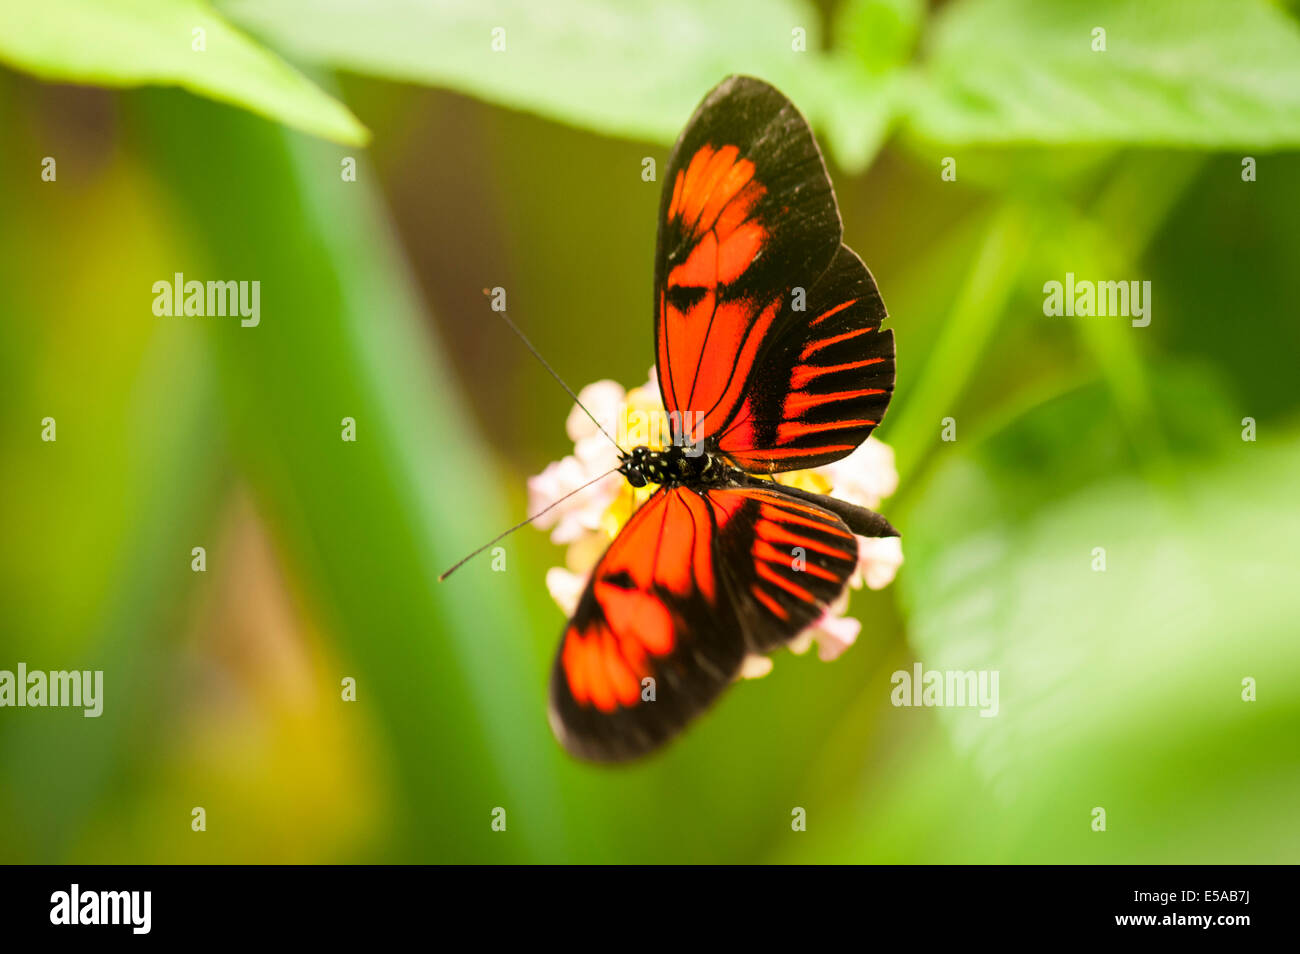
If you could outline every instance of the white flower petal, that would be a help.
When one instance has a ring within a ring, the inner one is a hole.
[[[616,426],[626,394],[625,389],[615,381],[606,379],[587,385],[578,392],[578,399],[611,434]],[[599,433],[599,429],[581,408],[575,404],[566,419],[566,434],[576,443],[582,439]]]
[[[832,482],[834,496],[869,509],[877,509],[882,498],[892,495],[897,490],[898,480],[893,449],[874,437],[870,437],[853,452],[846,457],[817,469]]]
[[[566,616],[572,616],[575,610],[586,584],[586,579],[582,576],[560,567],[553,567],[547,570],[546,585],[552,597]]]
[[[880,590],[891,583],[903,561],[901,537],[869,538],[859,537],[859,563],[851,583],[854,587],[859,588],[864,584],[872,590]]]
[[[819,658],[823,661],[832,661],[853,645],[861,631],[861,622],[854,617],[833,615],[829,611],[819,622],[813,632],[814,638],[817,642]]]
[[[590,479],[619,465],[618,449],[603,433],[595,432],[576,441],[574,455],[582,464]]]
[[[529,514],[541,514],[534,522],[539,529],[554,529],[550,538],[557,543],[571,542],[586,532],[598,528],[603,514],[618,492],[622,478],[616,473],[578,493],[573,493],[602,472],[591,472],[575,455],[550,464],[541,474],[528,478]],[[571,498],[561,499],[572,492]]]
[[[803,655],[811,648],[814,638],[814,630],[810,627],[802,631],[787,644],[787,648],[796,655]]]
[[[767,675],[773,669],[773,662],[771,658],[763,655],[749,654],[743,659],[741,668],[738,677],[747,679],[760,678]]]
[[[575,457],[566,457],[549,465],[539,474],[527,479],[529,513],[538,513],[558,500],[566,493],[581,485],[584,469]],[[544,530],[554,526],[563,515],[563,504],[536,518],[534,525]]]

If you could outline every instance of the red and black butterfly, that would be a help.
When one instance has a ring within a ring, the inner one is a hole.
[[[655,270],[655,341],[659,386],[672,423],[673,445],[663,452],[641,447],[622,455],[619,470],[634,486],[659,485],[602,556],[562,637],[550,684],[550,722],[557,737],[572,754],[595,761],[622,761],[648,753],[674,736],[736,679],[745,655],[778,649],[815,621],[843,591],[857,563],[857,535],[897,536],[882,516],[833,498],[792,489],[760,475],[819,466],[848,455],[866,439],[886,411],[896,378],[893,333],[880,327],[887,315],[873,278],[858,256],[842,243],[841,219],[822,156],[805,118],[781,92],[757,79],[732,75],[707,94],[673,148],[660,203]]]

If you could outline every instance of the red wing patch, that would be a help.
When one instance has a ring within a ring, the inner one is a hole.
[[[679,221],[684,232],[690,239],[699,240],[712,231],[724,247],[737,235],[763,235],[762,226],[752,223],[744,229],[740,229],[765,191],[762,185],[754,179],[755,167],[751,160],[740,157],[738,147],[730,144],[719,149],[706,145],[696,151],[686,169],[679,169],[673,181],[673,190],[667,219]]]
[[[670,409],[693,410],[705,416],[690,423],[702,427],[699,437],[712,432],[732,405],[780,304],[772,301],[765,307],[751,299],[730,297],[727,291],[754,262],[769,237],[765,227],[751,216],[766,190],[756,179],[754,162],[739,157],[739,149],[732,144],[717,148],[705,144],[696,152],[685,169],[677,170],[666,222],[684,237],[688,251],[683,262],[670,267],[660,302],[659,364],[667,369],[666,392]]]

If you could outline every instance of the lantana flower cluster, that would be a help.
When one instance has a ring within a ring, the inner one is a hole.
[[[599,558],[632,514],[657,488],[653,485],[636,489],[615,471],[546,512],[534,525],[550,532],[551,541],[566,547],[564,565],[547,570],[546,583],[550,593],[565,615],[572,615]],[[817,493],[826,494],[875,510],[898,486],[892,448],[872,436],[848,456],[823,467],[774,475],[778,482]],[[642,443],[661,450],[670,440],[669,422],[659,391],[655,369],[651,368],[648,383],[628,391],[610,379],[585,386],[577,396],[593,417],[628,446]],[[575,445],[573,453],[547,466],[541,473],[528,479],[529,513],[535,513],[619,465],[618,450],[577,404],[566,419],[566,432]],[[815,643],[821,660],[832,661],[856,641],[861,628],[860,620],[846,615],[848,596],[847,590],[821,617],[788,645],[791,650],[802,655]],[[849,587],[879,590],[891,583],[903,559],[900,537],[858,538],[858,563]],[[764,676],[773,665],[767,656],[750,656],[740,673],[746,677]]]

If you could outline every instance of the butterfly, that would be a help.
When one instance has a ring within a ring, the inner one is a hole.
[[[731,75],[706,95],[674,145],[661,193],[654,281],[654,328],[658,381],[670,422],[673,443],[662,451],[643,446],[621,454],[618,470],[633,486],[658,485],[603,553],[563,633],[550,680],[549,721],[558,740],[575,756],[597,762],[620,762],[648,754],[678,734],[737,678],[745,656],[775,651],[816,621],[844,590],[857,565],[858,536],[898,536],[884,516],[843,501],[776,483],[770,474],[824,465],[852,453],[882,420],[895,384],[893,331],[880,328],[887,314],[875,282],[858,255],[842,243],[841,217],[822,155],[806,120],[784,94],[759,79]]]

